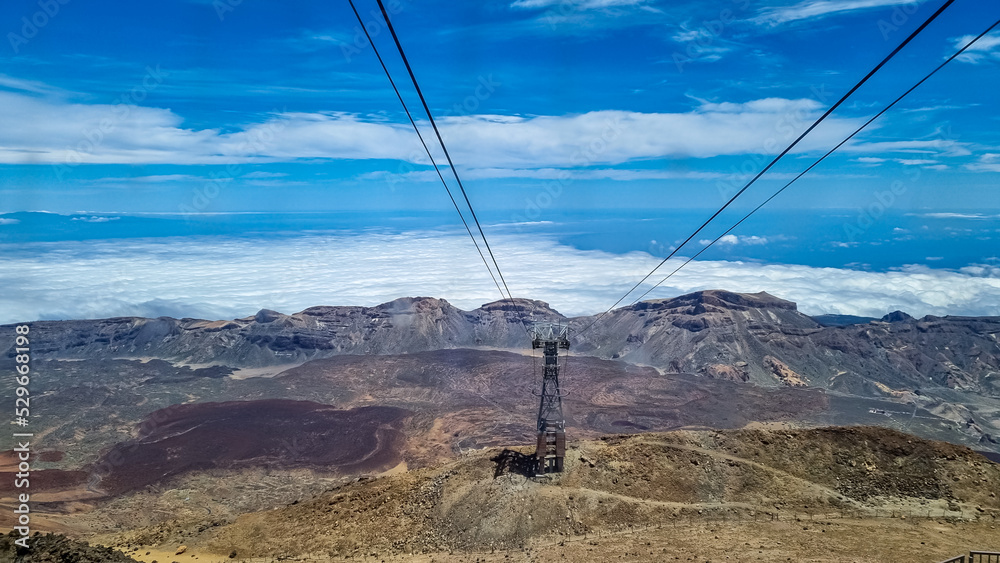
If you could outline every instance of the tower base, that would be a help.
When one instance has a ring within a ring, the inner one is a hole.
[[[547,473],[558,473],[564,471],[565,443],[565,432],[561,429],[549,429],[538,433],[536,448],[536,475],[543,475]]]

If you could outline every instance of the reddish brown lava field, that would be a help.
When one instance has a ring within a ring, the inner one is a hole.
[[[219,468],[230,469],[254,466],[270,466],[284,468],[307,467],[347,474],[356,474],[392,467],[402,460],[401,451],[406,438],[400,428],[410,412],[401,408],[376,406],[342,410],[310,401],[274,400],[204,403],[178,405],[152,413],[143,425],[139,438],[116,445],[103,455],[92,470],[101,477],[99,488],[113,496],[189,471]]]
[[[68,471],[56,469],[30,470],[30,483],[33,490],[61,490],[75,487],[85,481],[87,473],[83,471]],[[15,475],[18,471],[19,460],[16,453],[12,450],[0,451],[0,494],[6,495],[11,493],[26,492],[15,488]],[[37,457],[43,461],[52,460],[51,452],[44,452]]]

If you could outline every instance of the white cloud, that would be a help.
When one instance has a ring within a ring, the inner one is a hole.
[[[168,110],[125,106],[73,104],[0,91],[0,119],[5,125],[0,131],[0,163],[111,163],[206,162],[219,161],[217,149],[220,136],[217,131],[207,130],[197,131],[179,128],[182,119]]]
[[[21,79],[0,73],[0,88],[15,90],[37,94],[47,95],[56,94],[64,94],[65,92],[41,82],[30,80]]]
[[[306,30],[297,35],[286,39],[284,43],[297,51],[312,52],[333,47],[338,48],[344,45],[353,45],[355,40],[354,34],[336,31],[328,31],[318,32]]]
[[[117,216],[112,217],[104,216],[81,216],[79,217],[75,217],[70,220],[74,221],[78,221],[94,223],[104,223],[117,220],[121,218]]]
[[[746,235],[739,235],[727,234],[720,237],[716,245],[733,246],[741,244],[746,245],[766,245],[774,239],[755,235],[748,236]],[[712,239],[703,239],[698,242],[705,246],[712,244]]]
[[[943,219],[970,219],[981,220],[1000,219],[1000,214],[993,215],[978,213],[939,212],[934,212],[928,213],[919,214],[920,217]]]
[[[6,218],[0,217],[0,225],[8,225],[19,224],[21,220],[10,218]]]
[[[131,178],[132,181],[148,183],[157,183],[183,181],[196,180],[206,180],[207,178],[183,174],[169,174],[165,175],[160,175],[140,176]]]
[[[509,3],[510,9],[519,12],[528,12],[529,19],[509,24],[505,33],[514,33],[527,31],[533,33],[549,33],[579,35],[588,35],[596,30],[632,27],[636,25],[653,25],[659,22],[666,23],[663,10],[656,6],[654,0],[515,0]]]
[[[977,64],[991,60],[1000,60],[1000,33],[996,32],[991,32],[980,39],[963,53],[957,57],[957,60],[968,63]],[[977,36],[971,35],[965,35],[954,40],[955,49],[959,49],[975,38]]]
[[[693,29],[683,27],[673,35],[672,40],[684,46],[686,55],[705,62],[711,62],[721,59],[723,55],[735,51],[737,47],[726,42],[717,34],[704,27]]]
[[[716,180],[723,179],[742,182],[748,178],[745,174],[685,170],[655,169],[583,169],[549,168],[530,169],[520,168],[472,168],[462,170],[461,177],[466,180],[519,178],[541,180],[558,180],[562,182],[582,180],[607,180],[622,181],[687,179],[702,180]],[[434,170],[419,171],[402,173],[386,171],[376,171],[359,174],[355,178],[359,180],[376,180],[394,182],[440,182]],[[768,175],[771,180],[790,180],[798,174],[787,172],[775,172]],[[845,174],[836,174],[837,178],[863,178],[867,176]],[[832,177],[819,173],[809,176],[814,179]]]
[[[283,113],[227,134],[213,129],[184,129],[183,119],[168,109],[71,104],[0,91],[0,163],[29,163],[216,164],[288,161],[299,159],[386,159],[425,163],[427,159],[410,127],[378,119],[340,113]],[[457,163],[470,168],[539,168],[605,165],[661,157],[711,157],[721,155],[776,153],[806,127],[820,109],[816,101],[770,98],[742,103],[705,103],[685,113],[644,113],[608,110],[561,116],[514,116],[480,115],[440,118],[440,125]],[[828,148],[857,127],[854,120],[834,118],[799,145],[798,152]]]
[[[870,166],[876,166],[888,162],[895,162],[907,166],[921,166],[926,169],[937,170],[944,170],[949,169],[948,165],[939,163],[939,161],[931,159],[912,159],[900,158],[890,159],[878,157],[861,157],[853,159],[853,161]]]
[[[1000,172],[1000,154],[994,153],[987,153],[980,156],[977,160],[977,162],[966,164],[965,168],[972,171],[989,172]]]
[[[602,180],[606,179],[619,181],[679,179],[717,179],[733,177],[735,175],[715,172],[658,170],[652,169],[587,169],[581,170],[550,168],[529,169],[517,168],[475,168],[462,171],[461,178],[469,180],[512,178],[521,178],[568,181],[573,180]],[[419,182],[439,182],[438,177],[432,169],[418,172],[395,173],[387,171],[379,171],[360,174],[356,178],[364,180],[368,179]],[[778,174],[771,177],[778,178]]]
[[[913,0],[805,0],[797,4],[762,10],[760,15],[753,19],[757,23],[775,26],[786,23],[801,20],[814,19],[847,12],[902,5],[913,4]]]
[[[897,152],[924,154],[931,154],[943,156],[967,156],[972,154],[965,144],[957,141],[946,139],[936,139],[932,140],[919,140],[851,143],[840,149],[845,151],[878,153]]]
[[[170,174],[166,175],[156,175],[127,177],[107,177],[91,180],[90,183],[99,184],[129,184],[144,183],[153,184],[179,182],[202,181],[202,182],[211,180],[211,178],[185,174]],[[221,178],[217,181],[228,181],[232,178]]]
[[[576,115],[527,117],[484,115],[443,118],[440,122],[456,161],[467,166],[509,168],[561,167],[617,164],[634,160],[670,156],[708,157],[722,155],[776,152],[792,139],[798,124],[802,130],[818,108],[815,102],[808,100],[764,99],[741,104],[725,103],[704,105],[686,113],[643,113],[607,110]],[[287,115],[281,144],[266,152],[267,156],[279,158],[390,158],[426,163],[413,134],[405,127],[383,123],[367,123],[354,116]],[[834,144],[852,130],[853,121],[835,119],[819,136],[810,137],[800,150],[816,149]]]
[[[242,178],[253,179],[266,179],[279,178],[288,176],[288,173],[283,173],[260,171],[255,171],[243,175]]]
[[[645,4],[647,0],[516,0],[511,5],[512,8],[526,9],[537,9],[557,7],[565,9],[578,9],[580,10],[635,6]]]
[[[264,307],[290,313],[315,305],[373,305],[403,296],[437,296],[467,310],[500,297],[465,233],[422,232],[402,234],[317,235],[266,240],[207,237],[192,239],[99,241],[3,245],[6,266],[0,271],[0,324],[46,318],[90,318],[126,315],[197,317],[218,319],[248,316]],[[915,266],[884,273],[791,265],[755,264],[726,261],[694,261],[650,296],[654,299],[712,287],[744,292],[765,291],[796,302],[806,314],[832,313],[879,316],[898,308],[914,315],[939,314],[1000,315],[1000,267],[978,265],[959,272]],[[606,308],[661,260],[643,252],[619,255],[598,251],[581,251],[535,235],[491,235],[491,243],[514,295],[545,300],[567,315],[593,314]],[[671,261],[660,274],[670,271],[680,262]]]

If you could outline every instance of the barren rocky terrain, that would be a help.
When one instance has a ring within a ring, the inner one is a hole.
[[[874,427],[785,430],[684,431],[608,437],[571,444],[565,473],[540,479],[527,478],[503,460],[517,455],[515,450],[495,448],[471,452],[441,466],[369,478],[341,485],[281,508],[252,513],[208,524],[198,518],[169,520],[159,524],[99,536],[102,541],[128,550],[165,552],[180,544],[203,558],[270,556],[302,560],[353,559],[430,560],[541,560],[543,553],[574,554],[586,561],[624,560],[651,561],[713,554],[740,560],[770,561],[808,554],[813,561],[934,561],[956,549],[1000,547],[996,521],[1000,514],[1000,466],[964,448]],[[877,559],[889,546],[904,547],[909,559],[899,554]],[[744,541],[727,545],[711,540],[712,533]],[[832,538],[858,535],[844,544]]]
[[[1000,318],[926,317],[918,320],[898,311],[881,320],[840,326],[825,326],[798,311],[794,303],[763,293],[745,295],[717,290],[697,292],[671,299],[645,301],[615,310],[593,325],[594,317],[566,318],[543,302],[524,299],[486,304],[473,311],[461,311],[443,300],[423,297],[399,299],[376,307],[314,307],[291,315],[264,310],[251,317],[229,320],[119,318],[84,321],[33,322],[36,339],[35,358],[59,360],[161,359],[175,366],[193,366],[183,377],[204,379],[272,375],[312,360],[347,355],[393,355],[457,348],[525,350],[528,344],[521,321],[559,320],[570,324],[573,353],[655,367],[663,373],[687,373],[761,386],[807,386],[852,396],[885,398],[926,409],[965,427],[964,431],[992,451],[1000,440]]]
[[[53,359],[160,358],[176,363],[216,366],[217,372],[203,376],[224,376],[223,365],[234,369],[287,364],[344,354],[381,355],[454,348],[524,349],[527,342],[521,321],[561,320],[572,326],[573,349],[581,354],[653,366],[672,372],[707,373],[770,386],[786,382],[779,372],[783,364],[808,385],[848,392],[886,395],[897,389],[910,390],[939,386],[1000,396],[1000,349],[997,342],[1000,319],[989,317],[926,317],[918,320],[898,312],[880,321],[828,327],[797,311],[795,304],[764,293],[740,294],[717,290],[697,292],[671,299],[645,301],[615,310],[592,326],[595,317],[566,318],[543,302],[524,299],[486,304],[473,311],[461,311],[444,300],[429,298],[403,298],[375,307],[314,307],[292,315],[263,310],[252,317],[230,320],[118,318],[89,321],[57,321],[32,323],[38,339],[36,357]]]
[[[863,551],[850,534],[888,534],[886,545],[943,555],[963,541],[989,545],[1000,488],[996,465],[967,447],[995,457],[1000,450],[1000,318],[913,317],[897,312],[880,320],[840,319],[830,327],[798,312],[794,304],[769,295],[706,291],[617,309],[592,326],[595,317],[567,319],[541,302],[520,299],[463,311],[434,298],[404,298],[376,307],[316,307],[291,315],[268,311],[229,321],[127,318],[32,323],[33,523],[39,528],[121,547],[138,560],[173,561],[177,546],[204,560],[261,557],[493,560],[575,554],[584,560],[657,560],[695,556],[767,561],[803,556],[807,540],[842,546],[822,561],[890,560],[849,556]],[[566,474],[538,480],[518,473],[519,463],[533,441],[541,358],[529,348],[521,321],[558,320],[571,326],[571,351],[560,358],[570,449]],[[16,458],[0,451],[0,522],[9,527]],[[956,541],[934,543],[936,551],[911,546],[913,537],[944,532]],[[725,540],[743,544],[737,552],[718,548]],[[9,395],[11,380],[0,380],[0,390]],[[12,348],[0,360],[13,365]]]
[[[10,534],[0,536],[0,562],[9,563],[134,563],[136,560],[126,555],[120,550],[103,546],[92,546],[85,542],[68,538],[60,534],[46,534],[33,537],[30,549],[20,548],[13,543],[19,537],[12,531]]]

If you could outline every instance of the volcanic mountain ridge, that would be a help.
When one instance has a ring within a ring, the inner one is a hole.
[[[712,289],[670,299],[646,301],[612,311],[591,327],[596,317],[567,318],[540,301],[520,299],[490,303],[472,311],[461,311],[444,300],[424,297],[399,299],[374,307],[313,307],[290,316],[265,309],[250,317],[226,321],[129,317],[95,320],[34,322],[36,359],[159,358],[177,363],[241,368],[292,364],[345,354],[379,355],[459,348],[526,349],[523,321],[561,321],[570,324],[573,353],[653,366],[669,372],[684,372],[765,385],[804,385],[869,396],[890,396],[895,392],[933,387],[965,390],[1000,398],[1000,317],[925,317],[917,320],[903,314],[886,317],[892,320],[828,327],[797,311],[795,304],[764,293],[742,294]],[[13,346],[5,354],[13,358]]]

